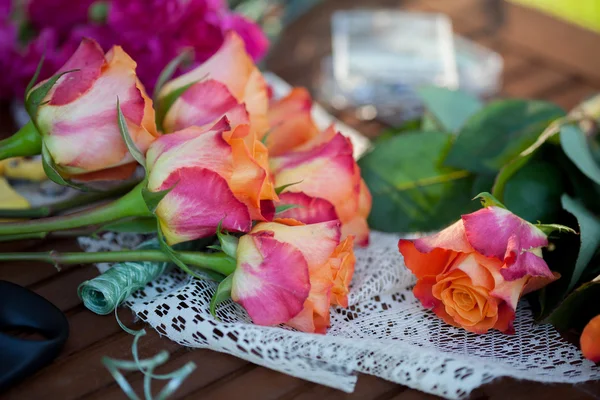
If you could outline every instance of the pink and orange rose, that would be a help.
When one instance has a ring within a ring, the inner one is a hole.
[[[251,232],[240,239],[237,254],[238,264],[233,276],[232,291],[232,299],[243,306],[256,324],[263,325],[275,325],[283,323],[305,332],[325,333],[330,324],[330,305],[347,306],[349,286],[354,270],[355,259],[353,251],[353,237],[340,241],[341,234],[340,223],[336,220],[307,225],[291,220],[281,220],[277,222],[257,224]]]
[[[173,132],[193,126],[210,127],[226,115],[233,127],[241,123],[249,123],[260,139],[268,129],[268,120],[267,116],[268,102],[267,86],[262,75],[247,52],[243,41],[237,34],[230,32],[226,37],[223,45],[211,58],[196,68],[167,83],[161,90],[158,97],[159,109],[166,98],[179,90],[184,90],[169,108],[164,116],[162,127],[165,132]]]
[[[514,333],[513,322],[518,301],[522,295],[542,287],[558,278],[558,274],[552,273],[542,257],[541,249],[548,245],[547,237],[542,231],[503,208],[497,207],[488,207],[471,214],[465,215],[453,225],[434,235],[414,240],[399,240],[399,248],[407,266],[418,279],[413,292],[425,307],[430,308],[447,323],[477,333],[484,333],[493,328],[506,333]]]
[[[247,233],[251,229],[253,220],[263,221],[272,219],[275,211],[273,203],[277,198],[270,179],[267,163],[267,150],[247,125],[239,125],[233,130],[225,117],[210,129],[192,127],[163,136],[151,145],[147,153],[148,189],[155,192],[173,188],[159,203],[156,212],[162,229],[168,243],[173,244],[213,235],[220,221],[225,230]]]
[[[271,101],[269,107],[268,115],[270,126],[271,127],[266,138],[266,144],[269,149],[271,156],[279,156],[295,149],[309,141],[320,133],[312,118],[311,113],[313,102],[309,92],[304,88],[294,88],[288,95],[281,99]]]
[[[117,100],[118,98],[131,136],[140,151],[145,152],[151,144],[158,136],[152,102],[136,75],[136,63],[118,46],[113,47],[106,55],[95,41],[84,38],[79,47],[68,61],[58,72],[77,70],[63,75],[52,88],[42,103],[34,117],[35,123],[52,158],[62,175],[80,180],[123,179],[132,175],[136,165],[123,140],[117,122]]]
[[[353,157],[353,147],[349,139],[331,127],[293,151],[287,152],[278,157],[273,157],[270,164],[273,172],[276,187],[291,184],[280,196],[280,204],[294,204],[299,207],[283,212],[280,216],[297,219],[306,223],[320,222],[338,218],[342,224],[342,237],[355,236],[358,245],[368,245],[369,231],[367,219],[372,203],[370,192],[361,177],[359,168]]]

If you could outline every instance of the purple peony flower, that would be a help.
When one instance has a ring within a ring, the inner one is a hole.
[[[258,25],[230,11],[225,0],[11,0],[0,0],[0,67],[3,73],[0,79],[0,98],[21,97],[27,83],[33,74],[41,57],[45,54],[46,58],[40,79],[45,79],[57,70],[69,57],[84,36],[97,40],[106,52],[114,45],[120,45],[138,63],[137,74],[150,93],[153,89],[157,78],[164,67],[183,50],[190,47],[194,49],[194,65],[198,65],[214,54],[222,44],[227,30],[234,30],[245,40],[248,51],[255,60],[263,56],[268,46],[268,41]],[[26,22],[36,36],[27,43],[18,43],[16,22],[10,21],[11,6],[25,6]],[[91,21],[90,16],[91,10],[101,12]]]
[[[27,0],[27,11],[28,19],[34,28],[41,30],[48,28],[53,29],[55,33],[62,37],[68,37],[71,29],[75,26],[88,23],[88,19],[89,7],[97,0]]]
[[[261,59],[267,52],[269,45],[269,41],[268,39],[260,27],[255,23],[240,15],[234,14],[230,14],[225,17],[224,24],[224,28],[228,30],[232,30],[239,34],[246,44],[246,50],[252,57],[255,60]]]

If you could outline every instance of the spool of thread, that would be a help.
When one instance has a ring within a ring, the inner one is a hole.
[[[79,285],[78,290],[78,295],[83,302],[86,308],[95,313],[101,315],[106,315],[111,313],[134,292],[143,288],[149,283],[156,279],[172,267],[172,264],[165,262],[125,262],[116,264],[104,273],[93,279],[86,281]],[[143,250],[159,249],[160,245],[157,239],[151,239],[139,245],[136,249]]]

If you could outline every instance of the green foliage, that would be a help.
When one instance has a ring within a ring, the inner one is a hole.
[[[69,187],[83,191],[90,191],[90,189],[84,185],[73,182],[63,177],[60,172],[45,144],[42,144],[42,165],[45,173],[48,178],[57,184]]]
[[[149,210],[154,213],[160,202],[170,191],[174,189],[175,185],[172,187],[164,190],[153,192],[146,188],[143,188],[141,192],[143,198]]]
[[[600,167],[592,154],[590,145],[584,133],[577,127],[573,125],[566,125],[561,128],[560,135],[560,143],[563,150],[572,162],[578,167],[580,171],[597,184],[600,184]]]
[[[526,164],[520,169],[506,182],[503,197],[506,207],[522,218],[531,222],[541,221],[550,223],[561,208],[560,199],[565,190],[561,172],[559,168],[550,162],[536,160]]]
[[[163,122],[166,115],[170,109],[177,99],[191,87],[200,81],[195,81],[176,89],[169,93],[167,95],[156,100],[156,117],[155,115],[157,125],[159,128],[163,128]]]
[[[600,313],[600,301],[597,300],[600,298],[600,281],[586,283],[582,285],[566,297],[566,299],[543,321],[554,325],[557,329],[565,331],[571,329],[581,330],[592,318]]]
[[[471,201],[471,190],[475,177],[467,171],[442,166],[441,161],[452,141],[453,135],[440,132],[425,132],[411,131],[392,138],[375,147],[373,151],[363,157],[359,162],[363,176],[373,196],[373,206],[369,219],[370,226],[374,229],[391,232],[428,231],[441,228],[457,219],[460,215],[475,210],[478,204]]]
[[[465,92],[438,87],[431,86],[429,87],[421,88],[418,93],[425,106],[433,118],[436,123],[432,124],[430,119],[424,119],[428,123],[423,126],[423,130],[431,130],[432,125],[442,129],[443,131],[458,133],[465,124],[469,118],[478,112],[483,108],[483,103],[475,97]]]
[[[181,65],[185,65],[191,63],[194,58],[194,52],[193,48],[186,48],[176,57],[168,63],[166,67],[162,70],[157,80],[154,91],[153,98],[156,103],[158,100],[158,96],[161,90],[168,81],[172,78],[176,71]]]
[[[143,153],[138,149],[129,132],[126,121],[121,109],[120,105],[120,101],[117,97],[117,121],[119,128],[120,133],[125,143],[128,150],[135,160],[141,165],[145,168],[145,157]]]
[[[76,69],[74,70],[64,71],[64,72],[54,75],[41,85],[33,90],[28,91],[26,95],[25,103],[25,107],[31,119],[35,124],[38,109],[52,88],[61,77],[66,74],[78,71],[80,71]],[[32,83],[34,81],[33,78],[29,85],[33,86]],[[34,76],[34,79],[37,79],[37,76]]]
[[[577,284],[595,253],[600,243],[600,219],[588,211],[580,202],[573,199],[566,195],[563,195],[562,200],[563,208],[576,217],[579,226],[580,238],[580,244],[576,264],[570,279],[568,290],[570,290]]]
[[[474,173],[496,173],[505,165],[534,143],[541,133],[553,120],[564,116],[564,112],[560,107],[543,101],[523,100],[502,100],[491,103],[470,118],[460,132],[445,161],[445,165],[470,171]]]
[[[483,192],[476,195],[474,199],[478,199],[481,201],[482,207],[491,207],[493,206],[502,208],[506,209],[506,206],[503,204],[497,199],[494,196],[487,192]]]
[[[233,273],[221,281],[216,290],[211,300],[210,305],[210,311],[213,316],[216,317],[216,307],[221,303],[231,298],[232,285],[233,277]]]
[[[281,185],[283,186],[276,187],[275,190],[276,194],[279,195],[285,191],[288,188],[295,185],[302,183],[304,181],[299,181],[297,182],[292,183]]]

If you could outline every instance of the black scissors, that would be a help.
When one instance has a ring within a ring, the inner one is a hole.
[[[0,392],[21,379],[32,374],[52,361],[59,353],[67,340],[69,332],[68,322],[64,314],[54,305],[34,292],[13,283],[5,281],[0,281]],[[14,331],[23,330],[32,331],[42,336],[43,340],[34,340],[9,334],[10,330]]]

